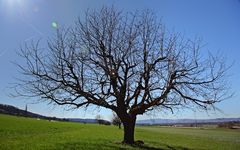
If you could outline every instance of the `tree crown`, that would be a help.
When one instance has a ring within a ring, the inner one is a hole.
[[[179,34],[167,31],[162,23],[158,21],[152,12],[147,11],[125,14],[113,8],[104,7],[99,11],[87,11],[84,20],[78,19],[73,27],[66,29],[58,29],[56,37],[48,41],[48,46],[43,52],[38,43],[34,43],[25,47],[21,51],[21,56],[25,58],[26,62],[26,66],[18,64],[26,78],[20,81],[20,93],[28,94],[45,99],[60,105],[70,105],[78,108],[84,106],[94,105],[111,109],[121,116],[128,114],[134,115],[141,114],[156,108],[166,108],[171,109],[178,106],[198,106],[204,110],[225,98],[226,86],[224,78],[226,71],[226,67],[224,61],[218,57],[212,55],[202,58],[199,53],[201,46],[200,40],[192,40],[186,39]]]

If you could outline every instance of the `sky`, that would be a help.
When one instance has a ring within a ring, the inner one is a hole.
[[[169,112],[156,112],[138,117],[138,119],[157,118],[199,118],[240,117],[240,58],[240,0],[180,0],[104,0],[0,0],[0,103],[13,105],[20,108],[24,109],[26,104],[28,105],[28,110],[37,113],[50,116],[65,117],[94,118],[97,114],[101,114],[106,119],[110,119],[112,112],[104,109],[76,110],[69,110],[65,107],[61,107],[54,105],[49,105],[46,103],[38,103],[33,99],[29,99],[10,96],[13,91],[10,87],[16,82],[15,78],[20,76],[18,69],[12,62],[17,61],[21,63],[19,56],[15,53],[26,43],[35,40],[45,41],[50,38],[56,33],[56,29],[51,26],[54,21],[60,26],[69,27],[76,21],[77,17],[83,17],[84,12],[88,9],[98,9],[104,6],[114,6],[123,11],[131,11],[148,9],[153,10],[156,14],[165,24],[167,28],[183,34],[189,38],[201,37],[205,44],[204,49],[214,53],[220,53],[226,57],[226,62],[233,65],[228,73],[229,75],[228,81],[234,96],[216,105],[222,111],[213,111],[209,112],[199,111],[195,112],[191,110],[181,110],[173,114]]]

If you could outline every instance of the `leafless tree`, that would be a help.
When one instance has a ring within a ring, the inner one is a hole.
[[[48,45],[42,48],[38,42],[34,42],[21,49],[21,55],[27,63],[18,65],[21,69],[24,76],[19,82],[17,88],[18,92],[26,96],[38,97],[51,103],[62,105],[68,105],[76,108],[87,107],[93,105],[110,109],[116,113],[122,121],[124,128],[124,137],[123,142],[129,144],[134,144],[134,134],[135,124],[137,116],[156,109],[162,110],[167,109],[172,111],[176,108],[183,108],[181,107],[209,109],[214,108],[214,104],[224,99],[227,91],[225,80],[226,67],[223,59],[210,54],[205,53],[200,56],[201,42],[198,40],[190,40],[185,38],[180,34],[166,30],[160,20],[159,22],[153,12],[145,11],[131,13],[126,13],[119,11],[113,7],[104,7],[100,10],[87,11],[84,19],[78,19],[72,28],[64,29],[58,29],[55,37],[48,41]]]
[[[122,124],[121,120],[115,112],[113,112],[112,120],[112,124],[119,127],[120,130],[121,128],[121,124]]]

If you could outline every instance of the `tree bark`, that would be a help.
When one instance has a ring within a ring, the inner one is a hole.
[[[123,143],[128,144],[134,144],[134,133],[136,120],[136,116],[132,116],[134,117],[130,117],[126,118],[123,122],[124,130],[124,138]]]

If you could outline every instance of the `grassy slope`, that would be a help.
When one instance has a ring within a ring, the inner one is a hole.
[[[182,149],[186,148],[191,149],[214,149],[221,150],[219,149],[231,150],[235,150],[233,149],[239,150],[240,148],[240,131],[238,130],[222,129],[202,129],[196,128],[198,129],[190,128],[185,128],[153,127],[148,127],[140,128],[139,126],[139,130],[144,132],[146,136],[143,138],[145,142],[149,143],[157,147],[164,145],[167,147],[171,148],[177,148]],[[141,138],[141,134],[137,136]],[[147,134],[150,132],[154,134]]]
[[[8,150],[20,149],[24,150],[33,149],[43,149],[41,150],[50,149],[62,150],[71,149],[145,149],[196,149],[240,149],[240,130],[214,129],[206,129],[208,130],[194,129],[166,128],[160,127],[137,127],[136,134],[136,139],[144,140],[146,146],[142,148],[136,147],[132,147],[121,145],[116,143],[122,140],[122,130],[120,130],[116,127],[110,126],[104,126],[88,124],[61,122],[51,122],[44,120],[38,120],[34,119],[10,116],[4,115],[0,115],[0,149]]]

